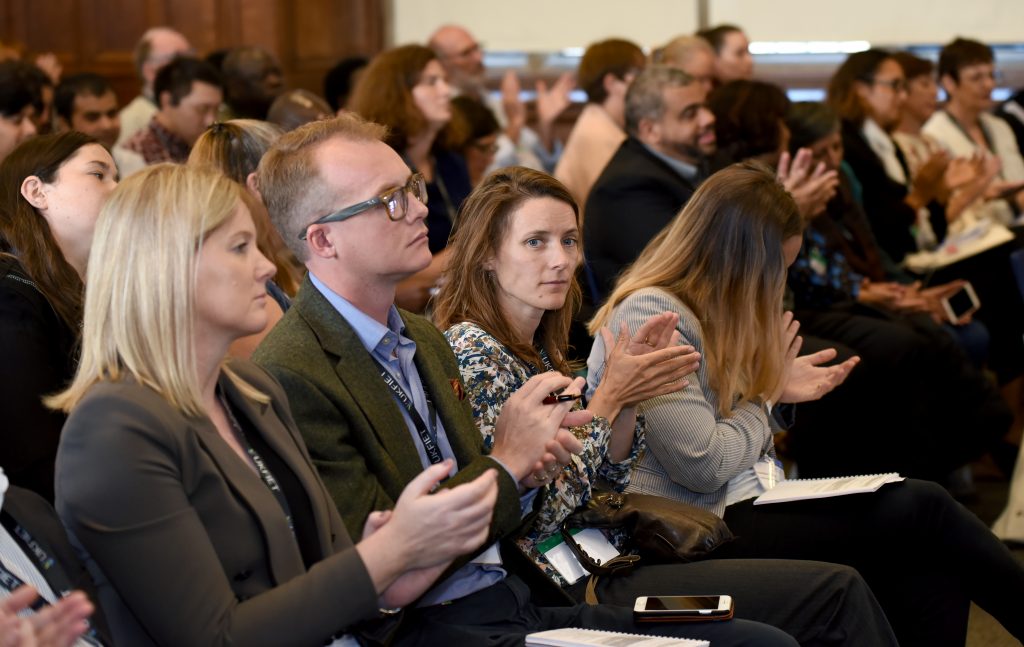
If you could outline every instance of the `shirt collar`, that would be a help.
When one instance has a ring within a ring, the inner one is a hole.
[[[882,163],[888,177],[899,184],[907,184],[906,174],[898,158],[895,142],[884,129],[870,118],[866,118],[862,126],[862,133],[869,146]]]
[[[349,301],[329,288],[313,273],[309,272],[310,281],[313,285],[348,323],[356,333],[365,349],[371,353],[382,343],[389,346],[394,346],[393,341],[389,338],[403,336],[405,326],[396,308],[393,304],[388,311],[388,325],[385,326],[360,310]],[[386,336],[392,343],[384,342]]]
[[[892,150],[894,146],[888,133],[879,125],[870,118],[865,118],[862,127],[862,133],[872,148],[882,148],[888,150]]]
[[[641,142],[644,147],[652,154],[667,164],[676,172],[686,180],[693,182],[697,179],[700,169],[696,166],[683,161],[660,152],[645,143]]]

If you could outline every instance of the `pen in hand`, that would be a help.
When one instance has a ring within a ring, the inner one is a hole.
[[[569,395],[563,394],[555,394],[553,393],[542,400],[542,404],[549,405],[564,402],[579,400],[582,396],[582,394],[573,394]]]

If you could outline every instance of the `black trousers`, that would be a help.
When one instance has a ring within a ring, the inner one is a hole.
[[[526,635],[533,632],[566,627],[576,627],[632,633],[642,633],[709,640],[714,647],[793,647],[798,643],[780,629],[743,619],[715,622],[687,623],[633,623],[631,608],[604,604],[592,606],[583,604],[566,607],[539,607],[530,602],[530,591],[516,576],[510,576],[502,582],[448,604],[409,610],[394,644],[403,647],[411,646],[434,647],[441,645],[484,647],[523,645]]]
[[[893,316],[855,303],[822,311],[800,311],[801,332],[821,339],[805,339],[805,353],[835,345],[842,360],[853,353],[861,356],[861,362],[842,385],[818,401],[800,404],[788,442],[801,476],[826,476],[894,471],[917,478],[940,480],[954,469],[975,458],[999,442],[1011,426],[1012,414],[995,387],[972,365],[948,333],[924,316]]]
[[[896,644],[896,639],[876,599],[861,576],[851,567],[814,561],[765,559],[716,559],[690,564],[642,565],[627,575],[600,578],[596,593],[600,602],[632,607],[636,597],[644,595],[729,595],[733,597],[737,617],[770,624],[790,634],[803,646],[869,645],[879,647]],[[582,600],[586,584],[579,583],[570,590],[578,600]]]
[[[971,282],[979,298],[982,307],[972,316],[985,324],[991,335],[989,365],[998,377],[1000,384],[1004,384],[1019,376],[1024,368],[1024,344],[1021,339],[1024,332],[1024,300],[1010,261],[1010,253],[1024,247],[1024,228],[1013,226],[1014,240],[938,270],[933,276],[925,277],[930,285],[937,285],[956,279],[965,279]]]
[[[902,646],[964,646],[969,605],[972,600],[995,617],[1016,639],[1024,639],[1024,619],[1019,602],[1024,599],[1024,569],[1007,548],[970,512],[954,501],[942,487],[930,482],[909,480],[884,486],[876,493],[756,506],[750,500],[729,506],[723,517],[738,539],[716,551],[716,557],[745,557],[826,560],[852,566],[861,573],[880,602]]]

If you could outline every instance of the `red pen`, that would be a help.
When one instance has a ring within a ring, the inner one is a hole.
[[[568,395],[562,394],[560,395],[552,394],[542,399],[542,404],[549,405],[564,402],[579,400],[582,396],[582,394],[576,394]]]

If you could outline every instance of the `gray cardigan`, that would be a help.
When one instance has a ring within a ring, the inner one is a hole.
[[[690,384],[681,391],[646,401],[637,410],[647,418],[647,450],[634,467],[628,491],[659,495],[688,502],[723,516],[729,479],[752,467],[764,454],[774,455],[772,422],[762,406],[749,402],[734,406],[730,417],[724,418],[718,415],[718,395],[710,387],[707,367],[703,360],[696,374],[688,377]],[[679,300],[664,290],[649,287],[631,295],[615,308],[608,326],[615,332],[625,321],[631,333],[635,333],[648,318],[667,311],[678,313],[681,317],[677,327],[683,338],[682,344],[690,344],[704,356],[702,328],[697,316]],[[588,363],[589,387],[596,387],[603,373],[605,350],[602,338],[597,335]]]

